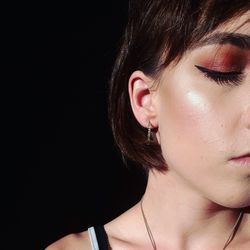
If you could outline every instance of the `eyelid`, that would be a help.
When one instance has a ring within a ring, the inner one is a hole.
[[[204,76],[222,86],[228,86],[230,87],[234,86],[238,86],[241,84],[244,77],[244,76],[243,72],[235,71],[228,71],[224,72],[212,70],[198,65],[194,65],[200,72],[204,74]]]
[[[196,68],[205,73],[217,73],[223,75],[238,75],[243,73],[239,71],[222,71],[214,70],[207,68],[197,65],[194,65]]]

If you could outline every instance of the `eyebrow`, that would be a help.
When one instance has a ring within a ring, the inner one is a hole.
[[[198,42],[198,44],[194,47],[200,47],[208,45],[219,44],[223,45],[226,44],[230,44],[234,46],[236,46],[242,49],[250,49],[250,36],[245,34],[237,33],[233,33],[223,32],[221,33],[216,33],[212,34],[204,39]]]

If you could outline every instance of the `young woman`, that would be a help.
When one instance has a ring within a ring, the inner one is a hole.
[[[250,67],[250,0],[135,0],[130,3],[129,18],[122,45],[113,70],[110,92],[110,117],[115,139],[123,155],[133,160],[142,166],[148,174],[147,188],[140,202],[120,216],[102,227],[91,227],[85,232],[69,235],[49,246],[46,250],[82,250],[86,249],[143,250],[151,249],[164,250],[220,250],[225,249],[250,250]]]

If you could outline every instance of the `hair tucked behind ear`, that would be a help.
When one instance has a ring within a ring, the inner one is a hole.
[[[166,67],[172,62],[180,59],[185,51],[192,47],[206,35],[221,25],[238,16],[250,9],[250,4],[249,0],[177,0],[132,0],[129,4],[128,22],[123,37],[121,46],[114,65],[110,83],[109,108],[109,115],[114,138],[124,157],[127,157],[144,167],[147,170],[154,168],[160,171],[166,170],[166,165],[162,155],[160,146],[155,139],[148,146],[146,142],[147,134],[147,129],[139,125],[134,116],[130,104],[128,90],[128,83],[130,75],[136,70],[140,70],[152,77],[157,77],[165,67]]]

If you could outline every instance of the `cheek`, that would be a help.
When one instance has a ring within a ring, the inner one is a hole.
[[[208,158],[210,152],[214,156],[216,143],[217,150],[222,150],[223,139],[222,138],[222,132],[223,124],[221,116],[219,116],[219,111],[215,107],[213,98],[200,93],[201,92],[195,90],[175,89],[173,91],[169,91],[167,95],[162,97],[161,110],[161,120],[159,124],[160,128],[162,149],[166,156],[169,155],[177,156],[181,154],[183,160],[188,159],[197,160]]]
[[[205,98],[200,95],[194,91],[189,91],[181,95],[177,94],[173,95],[172,104],[170,107],[172,107],[169,114],[171,115],[173,119],[172,121],[178,121],[180,122],[175,122],[174,127],[181,133],[188,135],[193,138],[194,135],[197,135],[197,132],[201,130],[206,128],[208,124],[208,114],[211,113],[211,108]]]

